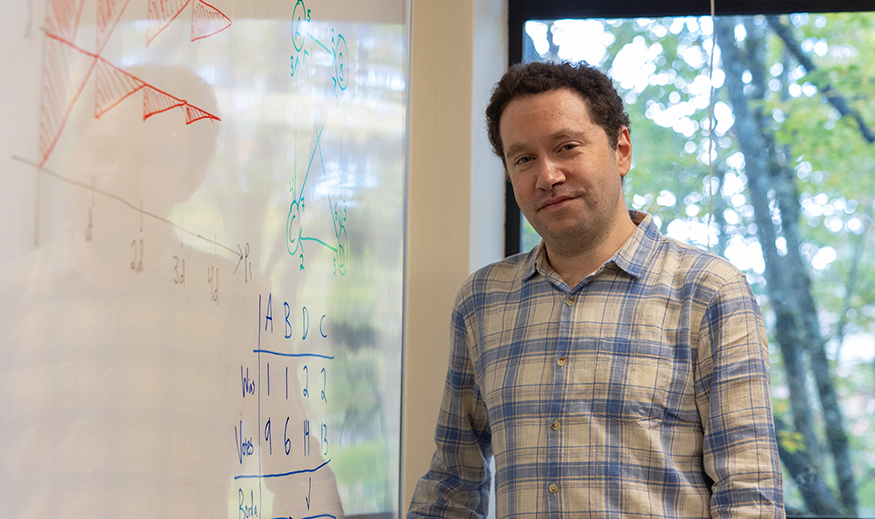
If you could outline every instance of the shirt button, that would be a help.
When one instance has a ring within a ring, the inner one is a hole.
[[[574,298],[572,297],[568,297],[565,301],[566,306],[572,306],[574,302]]]
[[[551,484],[549,487],[549,491],[553,494],[559,493],[558,492],[558,486],[555,484]]]
[[[554,421],[551,425],[551,428],[555,431],[560,429],[560,425],[558,421]]]
[[[561,366],[565,366],[566,364],[566,358],[564,357],[560,357],[557,361],[558,365]]]

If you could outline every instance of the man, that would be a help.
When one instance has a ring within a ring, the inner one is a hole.
[[[445,392],[436,432],[437,449],[430,468],[416,488],[408,517],[485,517],[490,481],[489,458],[495,455],[496,517],[733,517],[780,518],[784,516],[781,476],[770,407],[768,347],[761,314],[743,274],[723,259],[662,236],[648,214],[626,210],[621,182],[632,164],[629,119],[609,78],[589,65],[535,63],[512,67],[496,86],[486,113],[491,143],[504,164],[520,209],[543,239],[539,247],[478,270],[461,287],[452,315],[452,348]]]

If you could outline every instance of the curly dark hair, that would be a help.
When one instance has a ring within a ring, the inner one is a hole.
[[[585,62],[575,64],[568,62],[534,62],[526,64],[517,64],[512,66],[494,87],[486,113],[488,137],[495,153],[504,161],[503,146],[499,130],[500,119],[507,105],[515,99],[556,89],[567,88],[579,93],[587,102],[593,122],[603,128],[612,147],[616,150],[620,129],[624,126],[630,128],[629,117],[611,79],[597,68]]]

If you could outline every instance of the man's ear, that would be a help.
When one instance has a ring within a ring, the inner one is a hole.
[[[627,174],[631,166],[631,151],[632,149],[629,130],[624,126],[620,128],[615,154],[620,174],[623,178]]]

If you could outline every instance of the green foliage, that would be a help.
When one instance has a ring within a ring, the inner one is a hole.
[[[821,333],[825,337],[835,386],[842,404],[858,487],[858,515],[871,517],[875,512],[875,380],[872,346],[875,342],[875,250],[872,225],[875,220],[875,144],[866,141],[857,120],[839,112],[835,105],[841,102],[873,131],[875,126],[875,13],[802,14],[779,17],[780,23],[789,28],[798,49],[814,64],[813,70],[805,69],[763,15],[735,19],[735,42],[720,42],[718,46],[736,44],[747,50],[743,79],[748,108],[761,114],[780,166],[792,172],[799,198],[798,240],[811,282]],[[744,269],[763,305],[770,335],[774,339],[772,306],[768,300],[761,253],[748,192],[746,163],[732,122],[735,111],[723,86],[722,51],[715,54],[714,133],[710,132],[709,64],[712,32],[709,18],[689,18],[603,20],[605,52],[598,65],[611,74],[626,102],[632,123],[633,167],[625,183],[628,206],[653,213],[664,233],[701,246],[709,245]],[[773,354],[774,413],[792,424],[781,355]],[[787,255],[787,239],[773,191],[769,193],[779,255]],[[780,443],[790,453],[806,448],[799,431],[781,432]],[[803,510],[802,497],[789,478],[788,504]],[[554,41],[555,54],[540,56],[544,59],[574,59],[562,45]],[[557,24],[547,21],[547,37],[559,40]],[[714,150],[714,165],[709,169],[709,147]],[[630,72],[629,61],[635,62],[638,72]],[[825,424],[817,423],[815,428],[822,433]],[[712,198],[710,186],[718,186]],[[824,479],[835,487],[834,478]],[[831,467],[829,458],[821,465]]]
[[[804,443],[802,433],[791,431],[778,431],[777,435],[777,439],[780,443],[781,447],[785,449],[790,453],[793,454],[800,450],[804,451],[806,448]]]

